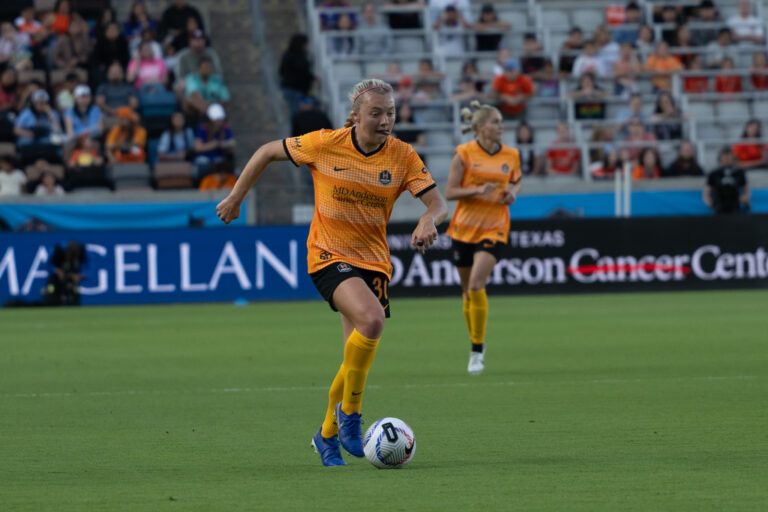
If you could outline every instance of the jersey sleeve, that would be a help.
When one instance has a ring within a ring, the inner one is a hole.
[[[411,148],[407,157],[406,172],[406,176],[404,182],[404,187],[415,197],[419,197],[426,192],[436,186],[434,180],[421,159],[416,152]]]
[[[518,183],[522,177],[521,165],[520,158],[520,154],[519,150],[514,150],[512,157],[512,162],[510,176],[509,182],[513,183]]]
[[[324,136],[322,130],[318,130],[298,137],[292,137],[283,139],[283,146],[286,154],[294,165],[299,166],[315,162],[322,148]]]

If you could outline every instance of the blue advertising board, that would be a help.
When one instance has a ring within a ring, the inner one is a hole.
[[[50,260],[56,246],[65,246],[71,239],[85,246],[87,260],[82,269],[84,276],[80,288],[82,304],[123,304],[249,300],[311,299],[319,297],[306,271],[306,251],[307,226],[280,227],[96,231],[79,231],[44,233],[0,233],[0,304],[10,301],[41,301],[41,291],[53,269]]]

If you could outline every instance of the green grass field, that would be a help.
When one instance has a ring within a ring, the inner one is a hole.
[[[477,378],[467,375],[468,342],[458,299],[395,300],[370,378],[362,409],[366,423],[390,414],[406,420],[416,432],[417,448],[412,464],[401,470],[376,470],[364,460],[346,456],[349,467],[323,468],[308,444],[323,418],[329,385],[341,359],[341,323],[323,302],[262,303],[241,307],[226,305],[0,310],[0,511],[175,511],[314,510],[491,511],[762,511],[768,507],[768,293],[744,292],[591,295],[536,297],[491,297],[486,372]]]

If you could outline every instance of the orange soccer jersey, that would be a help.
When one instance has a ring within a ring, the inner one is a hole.
[[[510,182],[517,183],[521,178],[519,150],[503,145],[493,155],[485,151],[475,140],[457,147],[456,152],[461,159],[464,167],[464,173],[461,183],[461,187],[471,187],[491,183],[497,185],[497,190],[490,194],[459,199],[447,232],[453,239],[473,244],[486,239],[507,243],[510,221],[508,205],[501,202],[502,194]]]
[[[381,272],[391,277],[390,253],[386,240],[386,228],[395,202],[403,191],[408,190],[416,198],[436,185],[421,160],[411,146],[391,136],[377,150],[367,154],[359,148],[353,127],[334,130],[319,130],[297,137],[284,139],[283,143],[286,153],[296,166],[307,164],[314,180],[315,208],[308,239],[308,271],[313,273],[335,262],[342,261],[361,268]]]

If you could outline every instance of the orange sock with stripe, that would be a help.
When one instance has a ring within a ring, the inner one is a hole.
[[[478,290],[471,290],[468,292],[469,298],[469,313],[471,326],[470,331],[470,336],[474,349],[483,345],[485,335],[488,312],[488,302],[485,288]]]
[[[472,333],[472,325],[470,311],[470,300],[468,294],[462,294],[463,304],[463,313],[468,331],[471,337]]]
[[[345,379],[343,391],[342,410],[345,414],[359,413],[361,409],[361,403],[368,372],[373,362],[377,345],[380,338],[370,339],[363,336],[355,328],[347,341],[345,346],[343,367],[345,371]]]
[[[338,433],[338,427],[335,419],[334,410],[338,402],[342,400],[343,396],[345,368],[342,363],[331,385],[329,392],[329,403],[324,421],[323,420],[321,435],[326,438],[330,438],[334,436]]]

